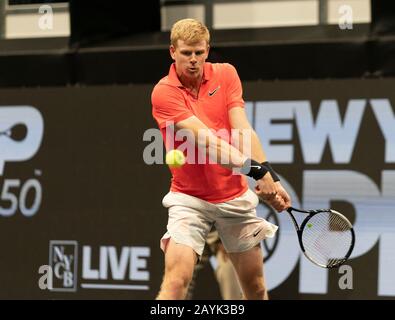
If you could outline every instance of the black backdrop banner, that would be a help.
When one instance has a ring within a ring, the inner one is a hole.
[[[8,89],[0,89],[0,293],[0,299],[153,299],[158,291],[163,271],[163,255],[159,247],[159,239],[166,230],[167,213],[160,203],[170,186],[170,172],[164,164],[146,164],[147,151],[156,136],[156,124],[152,118],[150,100],[152,85],[115,86]],[[265,272],[272,299],[393,299],[395,295],[395,217],[395,116],[394,79],[379,80],[340,80],[244,82],[244,97],[248,115],[263,143],[269,158],[293,197],[295,206],[310,208],[331,206],[345,213],[355,224],[357,242],[352,258],[344,269],[328,271],[314,266],[300,253],[292,226],[286,215],[274,214],[262,204],[258,206],[258,214],[279,223],[278,241],[267,244]],[[219,291],[214,279],[212,266],[208,264],[199,276],[194,299],[219,299]],[[163,163],[163,155],[159,154],[155,159]]]

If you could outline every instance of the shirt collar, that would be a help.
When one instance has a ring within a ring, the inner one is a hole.
[[[170,85],[176,86],[179,87],[184,87],[180,81],[176,72],[175,63],[172,63],[169,71],[168,78]],[[210,80],[210,79],[212,75],[212,64],[208,62],[204,63],[203,80],[202,82],[206,82],[206,81]]]

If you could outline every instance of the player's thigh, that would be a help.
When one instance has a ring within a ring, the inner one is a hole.
[[[171,237],[166,249],[165,256],[165,276],[179,276],[187,279],[192,277],[194,267],[197,261],[197,255],[195,251],[189,246],[182,244],[176,243]]]
[[[251,281],[255,280],[259,281],[263,279],[263,258],[262,251],[259,244],[246,251],[229,253],[228,254],[232,262],[239,277],[240,281]]]

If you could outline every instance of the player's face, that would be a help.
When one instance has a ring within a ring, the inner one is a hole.
[[[177,74],[183,78],[190,78],[188,79],[199,78],[203,73],[203,67],[206,59],[207,59],[209,50],[209,46],[205,40],[192,44],[188,44],[182,40],[178,40],[176,46],[170,46],[170,53],[176,65]]]

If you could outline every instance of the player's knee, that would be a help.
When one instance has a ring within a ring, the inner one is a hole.
[[[265,287],[263,286],[251,285],[250,287],[246,287],[248,288],[246,294],[248,299],[251,299],[264,300],[267,295],[266,291],[267,292]]]
[[[266,293],[266,288],[264,287],[259,287],[255,289],[255,293],[256,297],[258,297],[260,299],[264,299],[267,294]]]
[[[191,280],[191,278],[185,275],[183,276],[181,275],[175,278],[172,278],[167,281],[167,287],[171,290],[176,292],[181,291],[187,289],[189,284]]]
[[[167,282],[172,284],[172,286],[182,288],[187,288],[189,284],[192,279],[193,271],[193,269],[189,270],[189,268],[186,268],[178,266],[174,266],[171,268],[167,268],[165,272],[165,278]]]
[[[244,281],[244,284],[247,289],[251,295],[259,299],[263,299],[266,294],[267,289],[266,288],[262,279],[260,278],[254,278],[256,279],[252,279],[249,281]]]

